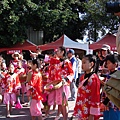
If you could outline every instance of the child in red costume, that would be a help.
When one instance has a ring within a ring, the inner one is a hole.
[[[82,68],[84,72],[85,72],[83,76],[81,76],[80,81],[81,81],[79,85],[77,96],[77,98],[74,110],[74,117],[75,115],[78,119],[79,120],[95,120],[95,117],[99,115],[100,115],[100,106],[99,108],[100,104],[100,82],[97,75],[94,72],[95,63],[95,59],[93,55],[90,54],[83,57],[82,62]]]
[[[18,52],[14,52],[12,55],[13,60],[12,60],[9,62],[13,64],[15,68],[17,68],[19,60],[20,54]]]
[[[24,94],[27,90],[26,89],[25,83],[26,79],[26,77],[24,77],[26,73],[25,74],[25,70],[22,66],[22,61],[18,61],[17,66],[19,66],[15,69],[15,73],[17,73],[19,77],[21,83],[21,87],[22,99],[21,103],[23,104],[24,102]]]
[[[30,106],[30,111],[32,118],[32,120],[33,120],[37,119],[35,118],[38,117],[38,120],[42,120],[42,111],[41,113],[42,104],[41,100],[43,99],[42,96],[42,77],[38,68],[38,61],[36,59],[32,60],[31,68],[33,69],[28,73],[28,79],[27,77],[30,93],[31,91],[31,96],[32,98]]]
[[[49,105],[56,105],[54,104],[58,105],[58,110],[57,115],[55,119],[56,120],[60,119],[60,113],[62,113],[63,117],[64,120],[67,120],[68,116],[68,102],[67,102],[68,100],[70,88],[70,83],[73,79],[74,75],[73,74],[72,66],[69,60],[67,59],[66,58],[66,50],[64,47],[60,47],[58,48],[56,53],[58,58],[51,58],[50,62],[51,68],[49,72],[49,79],[50,81],[59,80],[63,82],[63,79],[65,83],[58,89],[57,88],[52,96],[51,94],[51,97],[48,96],[48,97],[48,101]],[[51,98],[53,99],[49,99],[49,98]]]
[[[0,78],[0,92],[3,96],[4,92],[2,88],[2,83],[4,83],[5,76],[8,72],[6,65],[6,63],[4,62],[2,62],[1,65]]]
[[[10,117],[10,111],[11,113],[12,104],[13,106],[16,101],[16,95],[18,91],[19,88],[20,90],[21,86],[18,75],[15,73],[14,74],[14,69],[15,69],[13,65],[14,64],[10,64],[8,70],[8,72],[5,76],[5,77],[2,87],[3,85],[4,91],[4,101],[2,101],[6,104],[7,116],[8,117]]]

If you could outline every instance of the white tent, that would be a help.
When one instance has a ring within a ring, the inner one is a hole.
[[[66,48],[70,48],[84,50],[87,52],[89,48],[88,43],[82,43],[76,42],[72,40],[65,35],[62,35],[59,39],[54,42],[42,45],[37,46],[42,50],[44,51],[45,50],[55,49],[61,46],[65,47]]]

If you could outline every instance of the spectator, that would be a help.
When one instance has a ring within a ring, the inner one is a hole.
[[[103,58],[104,57],[105,57],[109,54],[111,54],[110,49],[111,49],[109,45],[105,44],[104,43],[101,49]]]
[[[72,68],[74,73],[74,77],[71,83],[70,82],[70,87],[71,97],[67,100],[74,101],[75,99],[75,94],[77,89],[76,88],[76,80],[78,77],[78,72],[77,61],[75,55],[75,51],[73,49],[69,49],[69,51],[67,53],[68,58],[70,61],[72,65]]]
[[[79,55],[76,56],[77,61],[78,71],[78,78],[76,80],[76,85],[78,88],[79,84],[80,78],[82,70],[82,62],[79,58]]]
[[[44,55],[40,53],[42,52],[40,48],[38,48],[37,47],[36,52],[31,52],[33,51],[29,50],[31,58],[34,59],[40,58],[44,59]]]
[[[99,70],[103,72],[104,73],[105,73],[109,70],[106,69],[105,62],[104,61],[107,55],[112,53],[110,51],[110,46],[106,44],[103,44],[102,49],[101,47],[100,51],[97,61],[96,68],[95,72],[97,73]]]

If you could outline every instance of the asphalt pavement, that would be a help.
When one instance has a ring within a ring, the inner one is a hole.
[[[24,105],[22,109],[16,109],[14,106],[11,113],[11,117],[10,118],[6,118],[6,106],[4,104],[0,104],[0,120],[31,120],[31,114],[30,116],[29,106],[25,105],[25,107]],[[75,101],[68,101],[69,108],[68,119],[72,116],[73,110],[75,105]],[[46,119],[44,120],[54,120],[56,116],[57,111],[57,107],[56,105],[55,113],[54,114],[50,114],[50,116]],[[60,120],[63,120],[62,115],[59,116],[61,117]],[[27,101],[27,97],[25,95],[25,101]],[[103,120],[102,116],[99,120]],[[46,116],[44,114],[41,116]]]
[[[4,104],[0,104],[0,120],[31,120],[31,114],[30,116],[29,106],[25,106],[27,105],[23,106],[23,108],[21,109],[16,109],[14,106],[11,113],[11,117],[10,118],[6,118],[6,106]],[[68,102],[69,108],[69,115],[68,113],[69,118],[70,118],[73,112],[74,107],[75,103],[75,101],[70,101]],[[56,116],[56,113],[53,114],[52,114],[49,116],[50,117],[45,120],[54,120]],[[63,120],[62,115],[59,116],[61,116],[60,120]],[[55,111],[56,112],[57,112],[57,105]],[[44,114],[43,115],[44,117]]]

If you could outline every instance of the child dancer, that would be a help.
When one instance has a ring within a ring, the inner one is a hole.
[[[53,70],[56,68],[54,67],[56,63],[55,64],[54,58],[57,59],[57,56],[55,52],[51,54],[50,53],[48,57],[47,54],[44,60],[45,63],[49,64],[47,67],[46,75],[48,76],[47,80],[47,84],[48,83],[54,80],[54,77],[52,80],[51,77],[52,79],[51,74],[52,70]],[[55,112],[56,104],[54,102],[55,91],[51,91],[49,94],[48,92],[44,91],[45,92],[48,94],[47,99],[48,97],[47,102],[47,109],[45,118],[49,117],[49,114],[54,114]],[[53,104],[53,107],[51,111],[50,112],[50,108]]]
[[[28,76],[30,77],[27,78],[29,86],[29,89],[31,93],[32,101],[31,99],[30,111],[32,118],[32,120],[33,120],[37,119],[35,118],[38,117],[38,120],[42,120],[42,114],[41,110],[42,104],[41,99],[42,101],[42,77],[39,70],[38,66],[38,62],[35,58],[33,61],[32,59],[32,63],[31,65],[32,71],[28,73]]]
[[[72,114],[78,118],[78,120],[95,120],[95,116],[96,116],[100,115],[100,106],[99,108],[100,102],[100,82],[97,75],[94,73],[95,63],[95,59],[93,55],[89,54],[89,55],[84,56],[82,60],[82,68],[85,73],[81,76],[80,80],[81,82],[78,88],[78,90],[76,102],[74,110],[74,114]]]
[[[12,104],[13,106],[16,101],[16,95],[19,88],[20,90],[21,86],[18,75],[15,73],[14,74],[14,69],[15,69],[13,64],[10,64],[8,69],[8,73],[6,74],[5,79],[3,83],[4,93],[4,101],[3,101],[6,105],[7,117],[10,117],[10,113],[12,108]]]
[[[45,63],[45,64],[42,69],[40,69],[42,76],[42,89],[44,93],[44,98],[42,102],[44,106],[44,110],[43,108],[42,112],[45,112],[45,118],[43,119],[47,118],[48,114],[48,106],[47,102],[48,104],[47,99],[48,95],[46,91],[44,91],[44,87],[47,83],[48,77],[49,77],[48,73],[49,63]]]
[[[71,65],[70,61],[66,59],[66,50],[64,47],[60,47],[58,48],[56,53],[58,58],[51,58],[50,64],[54,64],[51,69],[49,73],[49,77],[50,81],[57,80],[61,80],[62,82],[64,78],[65,84],[63,84],[63,86],[56,90],[55,90],[54,94],[51,94],[51,98],[49,94],[48,99],[48,104],[51,105],[55,105],[55,102],[57,106],[58,104],[58,111],[57,115],[55,119],[56,120],[60,119],[60,113],[62,113],[63,117],[64,120],[67,120],[68,116],[68,99],[70,91],[70,81],[72,81],[74,76],[73,75],[72,65]]]
[[[19,66],[15,69],[15,73],[17,73],[19,77],[19,79],[21,83],[21,87],[22,99],[21,104],[24,104],[25,100],[24,102],[24,93],[26,92],[26,88],[25,84],[26,78],[22,77],[25,75],[25,70],[22,66],[22,61],[18,61],[17,66]]]
[[[2,88],[2,83],[4,82],[5,76],[8,72],[6,65],[6,63],[4,62],[2,62],[1,65],[0,78],[0,92],[2,96],[2,98],[4,97],[3,94],[4,94],[4,90]],[[3,100],[4,99],[2,99],[2,100]]]
[[[102,93],[102,98],[103,104],[102,105],[104,106],[102,106],[104,109],[103,116],[104,120],[120,120],[120,111],[107,97],[106,95],[105,97],[105,93]],[[110,77],[109,76],[111,73],[112,75],[115,71],[116,73],[116,71],[118,64],[118,60],[116,56],[114,55],[107,55],[105,60],[106,62],[107,67],[109,71],[109,75],[106,75],[108,76],[108,80],[107,78],[108,81]]]
[[[31,79],[31,74],[28,73],[31,73],[32,69],[31,69],[32,60],[29,60],[27,61],[26,76],[28,77],[26,78],[26,82],[29,82],[30,79]],[[30,100],[31,100],[30,91],[29,91],[29,86],[28,83],[26,83],[26,90],[27,90],[27,94],[26,94],[28,98],[28,102],[26,103],[26,105],[30,106]],[[30,78],[28,76],[30,76]],[[29,74],[29,75],[28,74]]]
[[[12,60],[9,62],[13,64],[16,69],[17,67],[17,65],[19,64],[17,64],[19,60],[20,54],[18,52],[14,52],[12,55],[13,60]]]

